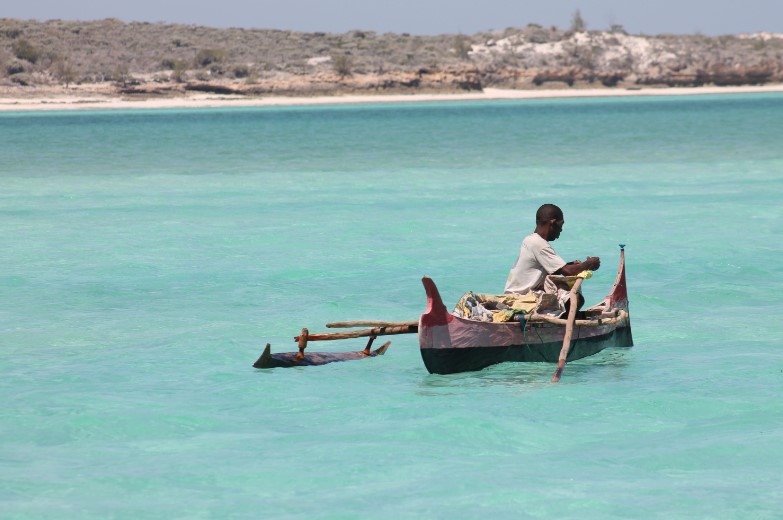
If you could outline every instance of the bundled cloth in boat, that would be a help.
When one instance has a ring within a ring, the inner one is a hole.
[[[477,321],[492,322],[504,322],[513,321],[516,314],[527,314],[533,312],[538,306],[538,296],[533,292],[522,295],[514,293],[508,293],[499,295],[479,294],[468,292],[461,297],[452,314],[456,316]]]
[[[588,278],[592,276],[592,271],[584,271],[576,276],[566,276],[550,275],[545,278],[544,290],[538,291],[531,291],[525,294],[507,293],[499,295],[479,294],[469,291],[462,296],[453,310],[452,314],[459,317],[484,322],[499,322],[519,321],[521,316],[535,312],[548,314],[559,317],[565,313],[565,306],[570,296],[570,289],[578,278]]]

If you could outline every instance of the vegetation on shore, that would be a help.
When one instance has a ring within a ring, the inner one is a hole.
[[[24,88],[80,84],[111,84],[116,91],[128,94],[165,94],[193,90],[256,95],[265,94],[307,95],[332,93],[450,91],[480,90],[485,87],[508,88],[538,88],[596,86],[632,88],[643,85],[677,86],[722,85],[746,85],[783,82],[783,35],[761,34],[711,37],[700,35],[629,35],[618,24],[605,31],[590,31],[577,11],[568,30],[536,25],[485,33],[429,36],[355,31],[339,34],[239,28],[217,29],[199,26],[156,23],[126,23],[113,19],[86,22],[54,20],[42,22],[0,18],[0,86]]]

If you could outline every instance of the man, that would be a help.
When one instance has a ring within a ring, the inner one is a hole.
[[[556,254],[549,242],[555,240],[559,237],[564,225],[564,218],[562,210],[558,206],[551,204],[543,204],[536,213],[536,227],[535,232],[525,238],[522,243],[519,255],[509,274],[504,292],[524,294],[532,290],[543,290],[545,278],[549,275],[558,275],[571,276],[576,275],[585,270],[597,270],[600,266],[600,259],[596,257],[589,257],[583,262],[578,260],[568,263]]]

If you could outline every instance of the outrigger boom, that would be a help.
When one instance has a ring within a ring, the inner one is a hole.
[[[303,328],[301,333],[293,339],[299,344],[299,352],[271,353],[271,345],[267,344],[263,353],[253,365],[256,368],[270,368],[321,365],[334,362],[354,360],[383,355],[391,344],[390,340],[374,351],[370,348],[378,336],[418,333],[418,321],[395,322],[379,321],[354,321],[331,323],[327,324],[326,328],[346,328],[363,326],[371,328],[356,331],[310,334],[307,328]],[[364,350],[339,353],[309,352],[305,355],[305,351],[310,341],[322,341],[361,338],[368,337],[368,342]]]

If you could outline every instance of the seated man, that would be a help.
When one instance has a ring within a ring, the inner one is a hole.
[[[578,260],[567,263],[557,255],[549,243],[559,237],[564,224],[564,218],[562,210],[558,206],[551,204],[543,204],[536,213],[536,227],[535,232],[527,236],[522,243],[519,255],[509,274],[505,287],[505,292],[525,294],[531,291],[543,290],[545,280],[548,275],[555,275],[574,276],[585,270],[597,270],[600,266],[600,259],[596,257],[589,257],[583,262]],[[584,300],[580,294],[580,308]]]

